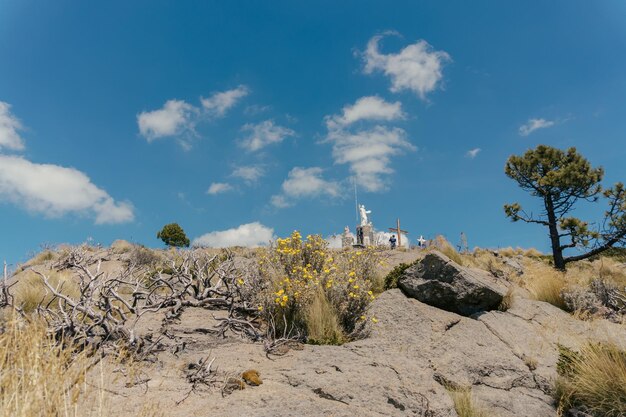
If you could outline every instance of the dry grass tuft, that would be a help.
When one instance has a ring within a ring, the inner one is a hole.
[[[471,393],[471,388],[460,388],[458,389],[447,389],[453,401],[457,413],[459,417],[488,417],[489,415],[485,409],[477,405]]]
[[[498,305],[498,310],[504,312],[510,309],[513,304],[514,296],[514,288],[510,286],[507,292],[503,298],[499,306]]]
[[[33,271],[27,271],[22,273],[14,289],[16,305],[21,308],[26,313],[30,313],[34,311],[38,305],[45,305],[51,301],[53,297],[43,283],[42,278]],[[49,278],[50,284],[60,292],[75,299],[79,297],[79,288],[77,283],[68,272],[47,271],[43,271]],[[55,308],[54,302],[50,307]]]
[[[115,240],[111,245],[110,247],[113,253],[118,254],[123,254],[129,252],[133,249],[135,245],[125,240]]]
[[[85,353],[76,353],[70,342],[64,347],[47,334],[45,324],[34,321],[28,325],[11,318],[6,324],[5,332],[0,337],[0,415],[15,417],[46,416],[77,416],[88,415],[84,410],[78,410],[76,405],[85,381],[85,375],[89,367],[89,359]]]
[[[29,260],[23,264],[18,266],[14,273],[21,272],[31,267],[45,264],[46,262],[53,261],[59,259],[60,254],[51,250],[47,249],[39,253]]]
[[[626,415],[626,352],[611,344],[589,344],[582,348],[579,354],[562,347],[558,365],[559,375],[556,392],[560,410],[566,411],[572,407],[578,407],[592,415],[615,417]]]
[[[453,261],[458,264],[464,266],[465,264],[463,256],[457,252],[455,248],[448,242],[444,236],[438,235],[433,241],[433,242],[429,248],[437,249]]]
[[[531,293],[536,300],[547,302],[562,309],[566,309],[566,305],[561,293],[567,284],[566,275],[562,272],[556,270],[550,266],[539,262],[534,262],[527,265],[525,269],[524,279],[524,283],[526,287]]]
[[[338,314],[328,300],[324,291],[318,290],[314,296],[305,314],[305,319],[308,335],[308,342],[313,344],[334,345],[339,345],[344,342],[344,338],[342,330],[338,320]]]

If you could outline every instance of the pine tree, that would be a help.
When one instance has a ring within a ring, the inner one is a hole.
[[[164,226],[162,230],[157,233],[157,238],[161,239],[165,244],[171,247],[187,247],[190,245],[190,241],[187,237],[183,229],[176,223],[172,223]]]
[[[529,150],[522,156],[511,155],[506,164],[505,173],[533,196],[538,197],[542,200],[543,210],[537,217],[525,212],[518,203],[504,205],[505,214],[513,221],[521,221],[543,225],[548,228],[555,268],[564,270],[567,263],[588,258],[604,251],[615,245],[626,245],[626,191],[622,183],[617,183],[611,189],[603,190],[601,184],[604,173],[603,168],[593,168],[587,159],[577,152],[576,148],[570,148],[566,151],[540,144],[536,149]],[[567,217],[579,200],[595,202],[603,195],[608,201],[608,208],[602,222],[595,227],[575,217]],[[571,248],[586,248],[587,252],[565,257],[564,251]]]

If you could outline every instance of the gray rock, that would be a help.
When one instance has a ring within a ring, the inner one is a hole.
[[[430,305],[452,312],[467,316],[483,311],[495,310],[500,304],[507,291],[507,287],[502,280],[497,280],[485,271],[467,268],[460,266],[438,251],[435,251],[426,255],[422,261],[408,268],[399,279],[398,287],[408,296]]]
[[[515,273],[519,276],[523,275],[524,273],[524,268],[522,264],[519,259],[510,258],[506,258],[503,262],[503,264],[514,270]]]

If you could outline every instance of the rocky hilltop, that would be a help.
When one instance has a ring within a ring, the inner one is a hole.
[[[142,363],[105,359],[90,370],[91,379],[103,381],[108,412],[110,416],[145,415],[146,403],[154,413],[170,416],[214,415],[221,416],[401,416],[448,417],[457,416],[454,393],[466,392],[480,409],[488,416],[515,417],[555,416],[558,410],[554,394],[560,350],[578,351],[590,341],[615,344],[626,351],[626,326],[603,319],[581,320],[549,303],[533,299],[528,291],[501,274],[460,266],[443,254],[436,252],[399,252],[391,256],[389,269],[402,261],[422,260],[405,268],[398,278],[398,287],[383,292],[370,305],[368,314],[376,320],[368,323],[364,338],[335,346],[286,343],[269,354],[262,341],[254,342],[233,333],[216,334],[215,329],[228,314],[221,308],[186,307],[178,317],[170,318],[165,310],[144,315],[136,327],[137,335],[159,343],[160,348]],[[103,271],[114,272],[125,267],[124,256],[109,250],[101,267]],[[507,258],[499,260],[514,276],[524,268],[521,261]],[[79,407],[85,410],[95,410],[94,394],[84,396]],[[259,381],[242,383],[240,377],[245,371],[253,371]],[[250,257],[242,257],[239,262],[250,265]]]

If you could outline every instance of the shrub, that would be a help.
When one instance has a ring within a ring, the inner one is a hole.
[[[594,416],[615,417],[626,415],[626,352],[611,344],[588,344],[577,353],[561,346],[557,370],[559,376],[557,380],[555,393],[561,410],[566,411],[573,407],[578,408]]]
[[[290,237],[278,240],[259,259],[259,270],[261,278],[270,285],[260,294],[259,308],[270,323],[274,323],[275,331],[279,334],[286,332],[299,333],[303,338],[316,343],[340,343],[353,335],[359,326],[366,320],[365,311],[369,303],[375,298],[372,288],[379,256],[375,249],[366,249],[357,251],[335,252],[329,250],[327,242],[320,235],[309,235],[304,242],[299,232],[295,231]]]
[[[410,266],[415,265],[418,261],[411,264],[402,263],[394,267],[386,276],[384,280],[384,289],[386,290],[394,288],[397,288],[398,280]]]
[[[190,241],[186,235],[183,229],[176,223],[172,223],[164,226],[162,230],[157,233],[157,238],[161,239],[167,246],[174,247],[189,247]]]
[[[590,291],[588,287],[584,287],[579,285],[575,285],[562,290],[561,294],[567,311],[588,314],[594,314],[598,312],[602,306],[602,304],[600,300],[594,292]]]
[[[151,250],[147,248],[140,246],[134,246],[130,252],[129,256],[129,260],[133,265],[140,266],[152,266],[160,262],[162,259],[158,254]]]

